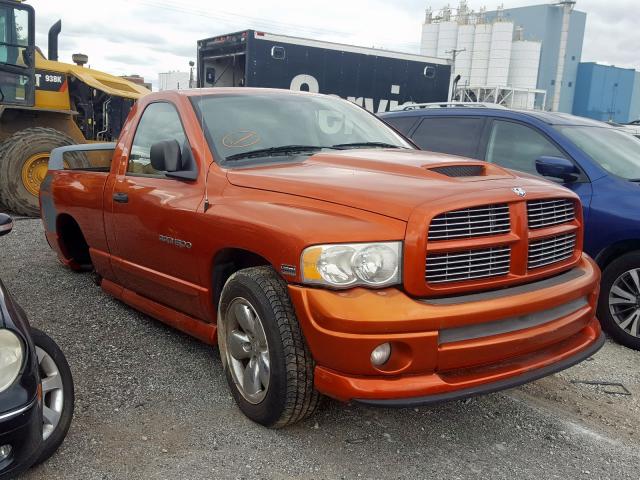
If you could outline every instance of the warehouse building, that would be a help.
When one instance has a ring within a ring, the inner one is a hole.
[[[573,109],[573,114],[604,121],[611,121],[619,123],[626,123],[640,119],[640,72],[634,70],[592,63],[581,63],[578,68],[576,87]]]
[[[190,72],[174,71],[159,73],[159,81],[158,83],[159,91],[170,90],[175,90],[186,89],[190,88]]]
[[[141,76],[136,74],[133,74],[129,75],[125,75],[120,77],[123,78],[131,82],[136,84],[141,85],[150,90],[152,90],[152,85],[150,82],[146,82],[144,78],[144,77]]]

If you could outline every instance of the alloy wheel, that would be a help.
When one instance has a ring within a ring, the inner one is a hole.
[[[623,273],[614,281],[609,294],[609,307],[611,315],[620,329],[635,337],[640,337],[640,269],[632,269]]]
[[[224,333],[222,338],[225,343],[224,349],[228,366],[234,382],[242,396],[249,402],[253,404],[259,404],[265,397],[269,388],[270,378],[270,360],[268,344],[263,325],[259,315],[249,301],[241,297],[237,297],[229,304],[224,321]]]
[[[45,351],[41,348],[36,346],[42,388],[43,404],[43,440],[46,440],[56,429],[60,421],[64,405],[64,393],[62,377],[59,369],[52,357]]]

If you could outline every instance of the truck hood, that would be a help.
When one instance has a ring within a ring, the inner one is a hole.
[[[460,196],[493,189],[511,189],[517,187],[533,187],[560,188],[531,176],[519,176],[514,172],[485,162],[449,155],[413,150],[389,149],[357,149],[345,151],[315,154],[300,162],[228,170],[227,176],[230,183],[236,186],[278,192],[340,204],[406,221],[413,210],[419,205],[446,197]]]

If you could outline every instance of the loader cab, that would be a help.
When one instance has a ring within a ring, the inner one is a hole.
[[[34,106],[35,78],[35,43],[35,14],[31,6],[12,1],[0,0],[0,105]]]

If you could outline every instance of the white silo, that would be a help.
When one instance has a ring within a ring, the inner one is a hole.
[[[510,61],[511,57],[514,29],[514,24],[511,22],[506,22],[498,21],[493,24],[491,39],[487,78],[487,86],[495,87],[496,86],[506,86],[508,81]]]
[[[476,25],[474,37],[474,42],[471,65],[470,86],[485,86],[487,81],[487,74],[489,63],[490,51],[492,32],[492,24],[480,23]]]
[[[437,57],[442,58],[452,58],[452,51],[456,49],[458,28],[459,26],[457,22],[453,21],[444,21],[440,23],[439,28],[437,50]]]
[[[513,42],[508,82],[511,87],[522,89],[536,89],[537,83],[541,50],[541,42],[531,41],[517,40]],[[530,109],[534,108],[535,96],[533,93],[520,92],[515,92],[514,97],[514,108],[521,108]]]
[[[425,21],[422,28],[420,55],[430,56],[434,57],[437,56],[439,25],[438,23],[433,23],[432,18],[432,12],[430,8],[426,12]]]
[[[541,47],[541,43],[534,41],[514,41],[512,47],[512,52],[509,75],[509,85],[518,88],[528,88],[535,89],[537,84]]]
[[[461,76],[458,86],[470,85],[473,49],[474,49],[475,25],[464,24],[459,26],[457,37],[457,48],[459,51],[457,55],[453,74]]]

